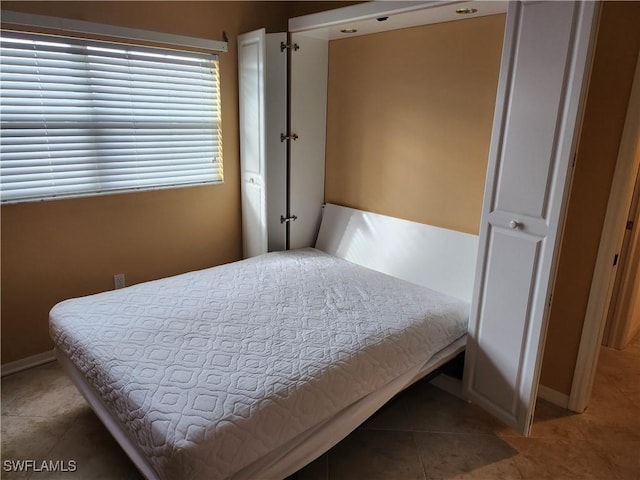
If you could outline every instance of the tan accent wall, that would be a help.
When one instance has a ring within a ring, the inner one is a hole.
[[[330,42],[325,198],[329,202],[465,232],[478,234],[500,61],[505,15],[497,15],[339,40]]]
[[[48,311],[57,302],[67,298],[112,289],[114,273],[124,273],[129,284],[236,260],[241,257],[237,72],[236,35],[265,26],[269,31],[285,31],[292,4],[284,2],[21,2],[3,1],[2,9],[49,15],[219,40],[224,30],[230,39],[229,52],[220,56],[225,185],[197,187],[1,206],[1,270],[2,363],[10,362],[52,349],[48,334]]]
[[[640,44],[640,2],[603,2],[594,60],[585,109],[585,115],[578,149],[573,184],[568,206],[567,216],[551,310],[541,378],[541,384],[566,395],[570,393],[595,264],[620,142]]]

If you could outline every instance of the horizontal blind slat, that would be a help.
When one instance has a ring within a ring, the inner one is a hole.
[[[217,145],[214,141],[208,139],[201,141],[183,141],[177,140],[172,142],[169,140],[157,142],[155,146],[149,146],[134,137],[130,139],[122,139],[111,141],[97,141],[101,148],[105,148],[116,151],[119,150],[127,150],[133,148],[138,148],[144,151],[165,151],[169,148],[178,151],[200,150],[204,148],[212,151]],[[9,159],[12,154],[35,152],[40,151],[45,148],[51,151],[59,150],[64,151],[70,151],[94,147],[95,142],[81,141],[84,139],[77,139],[73,141],[55,142],[49,142],[42,140],[37,142],[28,143],[22,142],[3,145],[2,150],[4,156],[3,161]]]
[[[222,181],[217,60],[207,56],[176,57],[171,51],[160,56],[116,45],[106,51],[91,44],[68,43],[58,39],[48,43],[43,36],[23,35],[17,39],[3,38],[0,50],[0,115],[2,122],[0,177],[3,201],[77,195],[134,189],[218,182]]]

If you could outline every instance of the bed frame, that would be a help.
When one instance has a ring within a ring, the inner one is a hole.
[[[475,276],[478,236],[346,207],[327,203],[323,209],[323,217],[315,248],[352,262],[456,297],[471,302]]]
[[[326,204],[315,248],[366,267],[470,301],[473,284],[477,245],[477,237],[471,235],[335,205]],[[400,391],[437,369],[464,351],[466,341],[463,337],[436,354],[425,364],[396,379],[383,388],[353,404],[324,423],[302,434],[287,444],[235,474],[233,480],[254,479],[257,475],[264,479],[279,479],[287,477],[312,461],[340,441]],[[57,359],[103,423],[146,479],[158,479],[157,474],[138,447],[121,428],[100,398],[65,354],[57,350]]]

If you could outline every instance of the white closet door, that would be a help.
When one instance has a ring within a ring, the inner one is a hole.
[[[265,28],[238,36],[240,149],[241,179],[241,196],[243,243],[243,253],[245,258],[265,253],[268,249],[267,220],[266,185],[265,120]]]
[[[593,2],[511,2],[509,6],[482,217],[476,284],[472,302],[465,370],[464,389],[469,398],[524,434],[529,433],[536,396],[559,239],[580,117],[585,82],[588,72],[597,5]]]
[[[328,40],[315,38],[301,34],[292,34],[292,41],[300,48],[292,52],[291,69],[291,102],[290,109],[292,134],[298,135],[298,139],[291,142],[290,179],[290,212],[298,218],[290,224],[290,248],[313,247],[319,228],[322,206],[324,202],[325,152],[328,60]]]
[[[266,37],[266,61],[264,65],[266,92],[265,96],[266,120],[265,140],[266,158],[266,189],[267,211],[268,251],[277,251],[285,249],[286,241],[286,227],[281,221],[281,217],[287,214],[287,143],[281,140],[281,135],[287,131],[287,53],[281,48],[281,44],[287,41],[287,33],[268,33]]]

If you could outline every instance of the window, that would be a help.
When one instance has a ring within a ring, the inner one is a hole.
[[[56,37],[3,32],[0,50],[0,111],[1,129],[0,152],[0,185],[2,202],[11,202],[123,191],[223,182],[222,172],[218,60],[215,55],[187,53]]]

